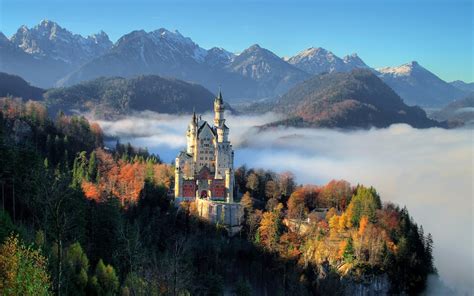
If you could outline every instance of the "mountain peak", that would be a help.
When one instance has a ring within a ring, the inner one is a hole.
[[[56,29],[63,29],[63,28],[53,21],[45,19],[43,19],[39,24],[34,27],[34,29],[39,30],[45,30],[50,31]]]
[[[71,64],[80,64],[102,54],[111,48],[112,44],[107,35],[103,32],[85,38],[79,34],[75,34],[62,27],[55,22],[44,18],[41,22],[30,29],[25,26],[20,27],[16,33],[10,39],[11,43],[22,50],[26,53],[31,55],[38,59],[46,59],[56,61],[60,63]]]
[[[255,51],[260,50],[263,48],[258,44],[254,44],[252,45],[246,50],[251,51]]]
[[[392,67],[385,67],[377,69],[380,73],[386,74],[390,74],[396,76],[407,76],[411,74],[413,70],[423,70],[428,71],[422,67],[417,61],[411,61],[411,62],[403,64],[403,65]]]

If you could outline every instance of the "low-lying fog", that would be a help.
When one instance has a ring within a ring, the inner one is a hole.
[[[332,179],[344,179],[354,184],[373,185],[380,193],[384,201],[391,201],[402,206],[406,205],[417,223],[423,225],[425,232],[433,234],[435,264],[443,281],[463,294],[471,294],[474,290],[474,255],[473,184],[474,150],[472,129],[447,130],[435,128],[422,130],[414,129],[407,125],[397,124],[385,129],[374,129],[363,131],[343,131],[323,129],[274,129],[259,133],[252,127],[275,120],[277,115],[268,114],[260,116],[227,116],[226,124],[230,127],[230,135],[235,151],[236,166],[246,163],[248,167],[271,169],[277,171],[293,171],[299,183],[323,184]],[[120,137],[121,141],[148,148],[150,152],[158,153],[165,162],[172,162],[177,152],[185,146],[185,131],[191,116],[175,116],[146,112],[113,122],[99,121],[106,134]],[[203,118],[213,121],[211,115],[207,114]]]

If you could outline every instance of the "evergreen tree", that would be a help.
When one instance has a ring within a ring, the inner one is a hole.
[[[96,155],[95,151],[92,151],[90,154],[89,160],[88,164],[87,177],[86,177],[89,182],[92,182],[96,180],[97,164]]]
[[[115,272],[115,269],[110,265],[106,265],[101,258],[97,264],[95,271],[95,275],[91,279],[91,284],[93,288],[98,296],[105,296],[114,295],[118,292],[119,284],[119,280]]]
[[[66,252],[65,259],[65,271],[67,275],[68,283],[66,290],[67,290],[69,295],[85,295],[88,281],[89,261],[80,244],[77,242],[71,245],[70,245]]]

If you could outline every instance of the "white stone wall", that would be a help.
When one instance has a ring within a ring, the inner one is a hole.
[[[223,225],[232,233],[236,228],[239,229],[243,221],[243,214],[244,216],[243,207],[238,203],[226,203],[213,201],[202,199],[196,199],[195,202],[198,215],[211,223]]]

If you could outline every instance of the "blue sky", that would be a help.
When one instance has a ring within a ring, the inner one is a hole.
[[[473,41],[474,20],[473,1],[447,0],[411,0],[387,1],[381,0],[283,1],[279,0],[239,1],[222,0],[218,1],[198,0],[178,1],[126,0],[0,0],[0,30],[10,37],[21,25],[33,26],[43,19],[49,19],[74,32],[85,35],[104,30],[114,42],[121,35],[137,29],[153,30],[162,27],[179,30],[183,35],[188,36],[204,48],[219,46],[238,53],[255,42],[281,56],[289,56],[311,46],[323,47],[341,56],[355,52],[370,66],[375,67],[399,65],[414,60],[447,81],[459,79],[469,82],[474,81]]]

